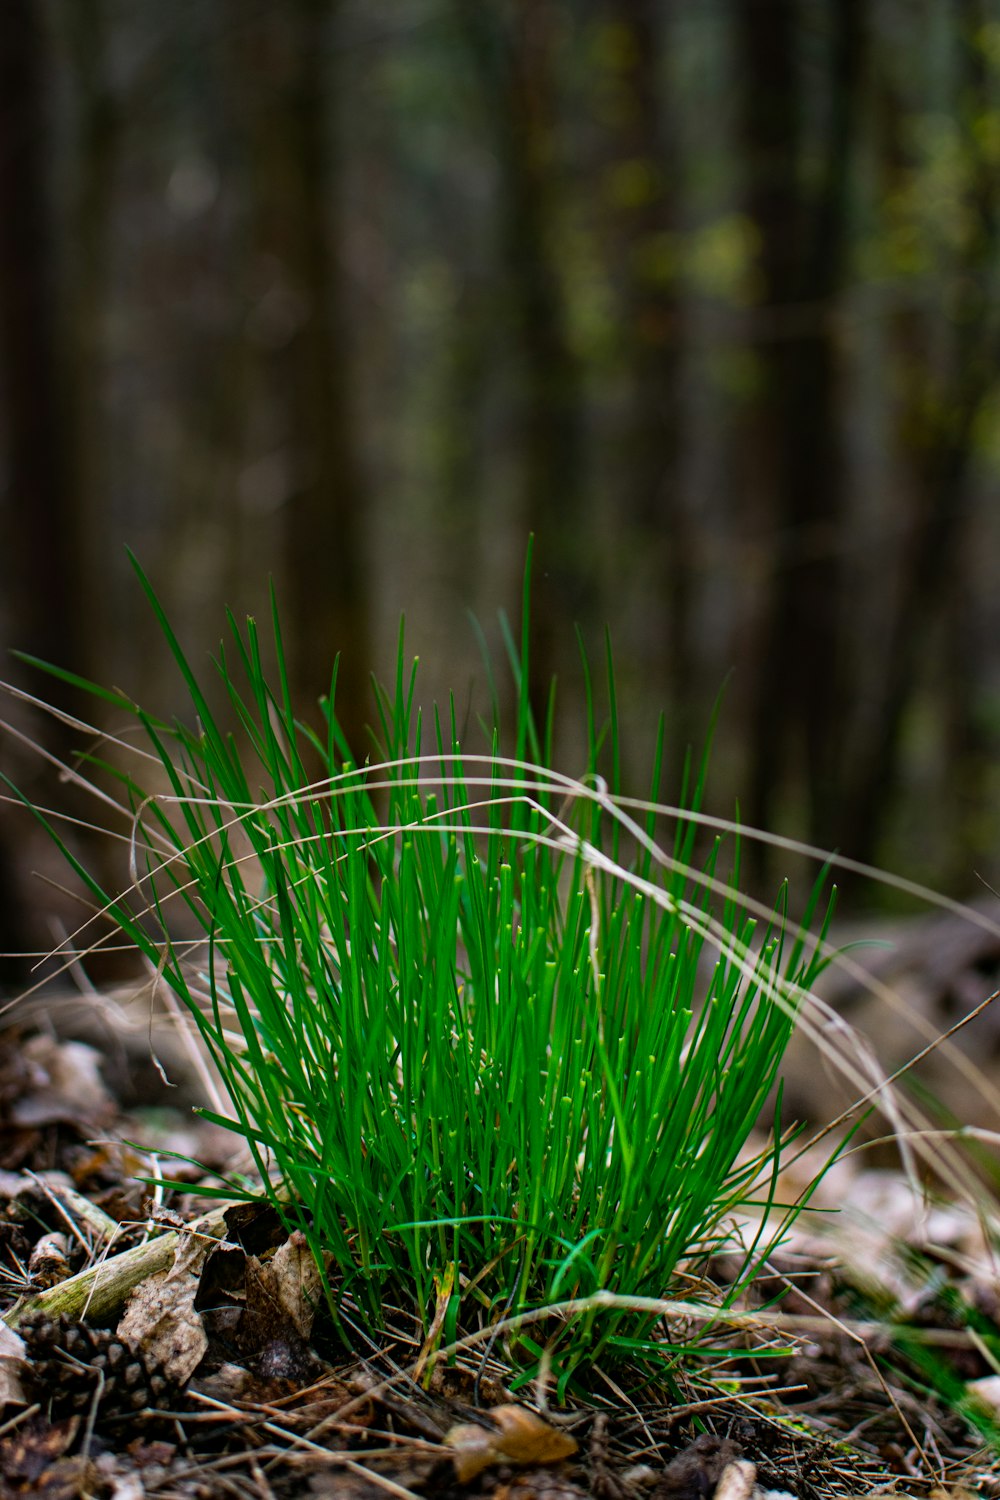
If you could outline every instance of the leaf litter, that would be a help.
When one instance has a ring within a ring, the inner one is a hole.
[[[301,1232],[286,1233],[273,1209],[248,1203],[206,1205],[205,1197],[137,1185],[136,1171],[155,1179],[157,1155],[124,1144],[154,1122],[123,1117],[108,1131],[109,1096],[98,1113],[105,1140],[95,1145],[93,1108],[72,1120],[65,1081],[53,1109],[50,1076],[68,1077],[76,1053],[55,1059],[51,1038],[45,1068],[13,1031],[4,1036],[0,1075],[6,1080],[0,1136],[0,1250],[6,1322],[0,1325],[0,1495],[130,1500],[151,1497],[432,1495],[503,1500],[779,1500],[837,1500],[886,1492],[955,1500],[966,1494],[1000,1495],[1000,1468],[988,1435],[997,1412],[1000,1288],[988,1240],[971,1209],[916,1202],[902,1173],[862,1171],[845,1160],[820,1188],[820,1212],[798,1226],[740,1307],[756,1320],[718,1333],[715,1363],[695,1365],[668,1390],[648,1384],[631,1391],[600,1374],[556,1409],[543,1382],[516,1391],[501,1352],[471,1341],[448,1358],[425,1352],[423,1334],[401,1310],[385,1309],[385,1336],[375,1343],[352,1323],[348,1294],[339,1331],[331,1324],[318,1267]],[[157,1268],[108,1302],[95,1324],[90,1307],[49,1315],[34,1329],[26,1310],[78,1277],[146,1253]],[[206,1165],[225,1173],[217,1131],[204,1137]],[[722,1254],[709,1269],[723,1293],[731,1270]],[[835,1216],[823,1213],[823,1193],[856,1206]],[[169,1111],[162,1113],[156,1146],[170,1151]],[[89,1062],[83,1099],[95,1099]]]

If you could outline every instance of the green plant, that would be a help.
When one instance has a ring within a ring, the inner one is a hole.
[[[230,637],[215,666],[238,733],[224,733],[144,574],[136,570],[191,697],[196,723],[163,723],[123,696],[56,672],[139,722],[163,786],[94,760],[118,779],[128,820],[133,884],[114,896],[77,862],[51,820],[37,813],[98,901],[156,969],[197,1022],[232,1103],[220,1120],[248,1142],[265,1192],[288,1224],[303,1229],[325,1274],[334,1309],[347,1297],[375,1325],[384,1295],[404,1298],[423,1324],[450,1341],[457,1327],[600,1292],[663,1298],[730,1236],[728,1216],[755,1196],[773,1202],[781,1140],[751,1160],[741,1154],[775,1080],[801,997],[818,973],[829,911],[809,940],[821,888],[814,889],[801,929],[786,936],[786,892],[762,929],[730,890],[739,868],[738,842],[716,838],[698,871],[692,868],[705,765],[689,781],[669,853],[657,844],[655,810],[637,823],[617,801],[618,730],[609,656],[610,725],[599,733],[588,674],[589,765],[579,780],[552,770],[528,707],[526,659],[512,656],[521,694],[512,756],[502,755],[495,725],[483,754],[462,748],[453,714],[423,725],[400,637],[395,688],[376,692],[379,738],[368,764],[355,764],[336,720],[334,679],[318,735],[292,713],[277,611],[273,615],[276,685],[267,683],[257,625],[229,619]],[[665,1352],[648,1313],[595,1311],[557,1328],[555,1358],[564,1378],[583,1362]],[[746,1247],[730,1301],[751,1276],[781,1227]],[[198,964],[177,934],[174,905],[181,902],[203,937]],[[530,1369],[543,1349],[525,1330],[513,1357]],[[614,766],[610,791],[596,772],[603,752]],[[662,731],[653,761],[653,799],[661,777]]]

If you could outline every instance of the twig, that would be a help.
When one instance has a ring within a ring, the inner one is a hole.
[[[170,1267],[183,1237],[193,1235],[221,1240],[226,1232],[225,1213],[230,1203],[197,1219],[180,1231],[169,1231],[93,1266],[34,1296],[22,1300],[5,1314],[3,1321],[13,1329],[27,1314],[40,1311],[54,1318],[64,1313],[71,1318],[80,1318],[85,1311],[96,1322],[104,1321],[120,1311],[129,1293],[150,1276]]]

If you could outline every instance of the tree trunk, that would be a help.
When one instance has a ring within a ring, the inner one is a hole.
[[[754,703],[751,821],[761,827],[770,825],[777,791],[788,774],[791,750],[797,740],[802,752],[809,838],[826,847],[837,840],[842,798],[844,702],[842,545],[844,521],[843,462],[837,420],[837,347],[833,317],[848,245],[848,178],[857,109],[863,47],[862,0],[845,0],[832,10],[829,73],[830,114],[815,197],[802,184],[803,83],[797,55],[797,7],[794,0],[778,0],[773,6],[741,8],[745,133],[749,150],[750,210],[761,235],[765,299],[760,356],[762,390],[750,418],[760,430],[757,482],[763,493],[774,495],[772,568]]]
[[[3,586],[11,645],[81,673],[89,670],[89,622],[82,607],[79,524],[65,386],[61,379],[53,231],[48,206],[49,138],[46,100],[50,95],[48,43],[37,0],[6,0],[0,49],[0,382],[6,455],[6,481],[2,496]],[[24,969],[17,955],[40,941],[36,924],[29,919],[14,858],[14,832],[5,809],[0,832],[0,983],[18,984]],[[47,719],[30,727],[60,759],[69,755],[76,737],[59,720]],[[51,680],[45,687],[46,697],[70,713],[83,710],[77,693]]]
[[[857,860],[876,862],[901,758],[903,720],[919,682],[930,634],[943,615],[961,610],[960,592],[965,586],[959,565],[971,506],[970,484],[976,421],[995,383],[1000,354],[996,262],[1000,231],[1000,199],[995,166],[976,129],[992,107],[995,82],[982,51],[981,30],[987,18],[980,0],[962,0],[957,34],[960,40],[960,72],[954,87],[970,173],[968,196],[970,223],[951,281],[959,296],[950,321],[950,342],[943,374],[936,374],[926,329],[923,340],[912,316],[905,319],[902,361],[909,376],[910,399],[901,411],[900,425],[910,471],[913,500],[900,588],[883,656],[879,710],[869,727],[853,776],[844,849]]]
[[[3,384],[7,454],[7,479],[5,495],[5,587],[18,637],[16,646],[77,671],[88,669],[88,623],[82,608],[79,522],[65,388],[61,378],[53,234],[47,202],[48,156],[47,99],[50,87],[42,10],[35,0],[6,0],[0,62],[0,378]]]
[[[576,620],[585,616],[592,583],[586,550],[581,441],[581,373],[568,336],[564,288],[558,263],[555,212],[561,184],[555,141],[555,17],[551,0],[512,0],[510,7],[491,14],[480,0],[456,0],[493,123],[500,171],[499,227],[516,368],[516,426],[520,465],[520,512],[524,537],[533,531],[537,538],[530,671],[531,704],[541,723],[551,680]]]
[[[339,213],[339,166],[335,150],[336,52],[332,36],[333,0],[295,0],[260,15],[247,29],[250,69],[253,168],[258,250],[273,258],[278,278],[273,297],[285,324],[275,330],[269,355],[277,397],[283,412],[294,475],[285,515],[287,616],[291,625],[291,678],[296,704],[304,714],[329,687],[334,657],[342,652],[337,687],[337,713],[355,755],[364,758],[371,709],[368,686],[371,658],[370,610],[364,548],[368,504],[354,410]]]
[[[697,696],[690,634],[692,591],[690,522],[677,471],[680,424],[680,316],[675,286],[657,251],[675,228],[671,171],[678,154],[670,132],[669,103],[664,94],[665,33],[669,9],[659,0],[611,0],[608,17],[617,29],[612,99],[614,120],[613,144],[616,162],[626,180],[616,205],[615,232],[620,242],[624,285],[624,355],[628,365],[626,409],[621,434],[619,466],[623,477],[622,512],[629,520],[636,548],[633,563],[639,588],[647,595],[642,651],[647,681],[666,687],[670,704],[669,725],[680,754],[700,727],[694,723]]]
[[[94,553],[95,542],[105,545],[104,506],[108,482],[106,469],[107,433],[104,397],[106,296],[111,253],[110,232],[121,123],[117,101],[108,78],[108,27],[104,0],[77,0],[67,11],[77,94],[77,146],[74,165],[75,200],[72,205],[72,257],[65,269],[67,286],[65,322],[69,332],[66,362],[70,383],[69,418],[72,428],[76,537],[74,562],[80,582],[81,605],[89,621],[89,655],[99,658],[107,632],[100,591],[93,581],[108,574],[118,560]]]

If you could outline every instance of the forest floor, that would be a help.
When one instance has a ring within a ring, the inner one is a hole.
[[[451,1362],[421,1359],[422,1338],[404,1312],[387,1307],[380,1342],[369,1342],[346,1308],[340,1333],[314,1311],[311,1259],[268,1208],[217,1203],[160,1185],[162,1175],[198,1182],[198,1171],[169,1152],[230,1171],[233,1138],[177,1109],[123,1109],[100,1072],[98,1053],[79,1043],[8,1032],[0,1040],[0,1312],[18,1329],[0,1328],[0,1497],[109,1500],[322,1497],[438,1496],[503,1500],[759,1500],[772,1494],[810,1500],[874,1494],[999,1496],[1000,1281],[976,1214],[957,1206],[916,1204],[901,1173],[838,1163],[825,1185],[827,1203],[855,1206],[799,1227],[758,1287],[756,1326],[713,1334],[714,1355],[683,1362],[673,1386],[595,1372],[587,1391],[560,1406],[545,1385],[510,1391],[512,1372],[489,1345],[471,1345]],[[722,1256],[709,1269],[724,1286],[728,1268]],[[17,1314],[41,1294],[42,1311]]]

